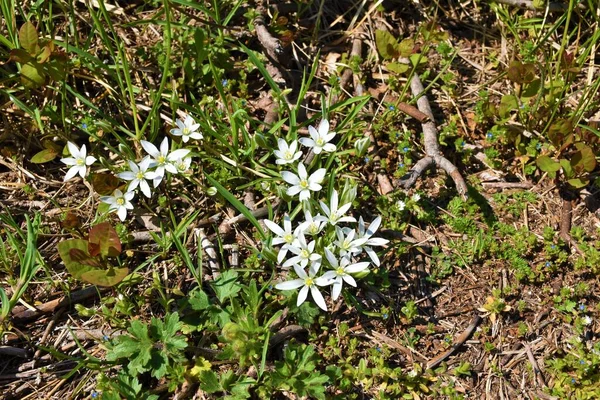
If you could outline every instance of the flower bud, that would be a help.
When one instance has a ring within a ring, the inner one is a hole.
[[[371,143],[371,142],[369,137],[364,137],[355,141],[354,145],[356,152],[356,156],[360,157],[366,154]]]

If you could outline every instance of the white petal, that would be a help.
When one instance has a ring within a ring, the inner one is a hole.
[[[324,178],[326,173],[326,169],[325,168],[321,168],[313,173],[310,178],[309,181],[317,183],[321,183],[322,182]]]
[[[139,182],[140,189],[142,192],[147,198],[151,198],[151,190],[149,184],[144,180],[143,180]]]
[[[82,165],[83,166],[71,167],[74,168],[78,168],[79,175],[83,178],[85,178],[85,175],[87,171],[86,167]]]
[[[318,306],[325,311],[327,311],[327,306],[324,299],[322,295],[318,289],[317,286],[314,285],[310,287],[311,294],[313,298],[313,299]]]
[[[76,159],[72,157],[67,157],[69,158],[62,158],[60,161],[67,165],[71,166],[76,165],[77,165],[77,159]]]
[[[376,266],[380,266],[380,261],[376,253],[373,249],[369,247],[365,247],[364,249],[367,253],[373,262]]]
[[[331,250],[328,249],[330,248],[325,248],[325,254],[327,259],[332,267],[336,268],[340,265],[339,264],[337,259]]]
[[[309,200],[310,198],[310,191],[308,190],[303,190],[300,192],[299,199],[300,201]],[[289,195],[289,191],[288,189],[288,193]]]
[[[79,167],[77,166],[72,166],[67,172],[64,179],[65,182],[73,178],[78,173],[79,169]]]
[[[374,234],[378,229],[382,220],[381,217],[382,216],[377,216],[371,223],[368,229],[367,230],[367,235],[370,236]]]
[[[69,150],[69,153],[74,157],[78,157],[79,155],[79,149],[75,144],[71,142],[67,142],[67,146]]]
[[[342,287],[342,280],[338,277],[333,284],[332,291],[332,298],[334,301],[337,300],[337,299],[341,293]]]
[[[93,164],[97,159],[95,157],[91,156],[87,156],[85,159],[85,164],[88,165],[88,166]]]
[[[304,270],[303,268],[302,268],[297,264],[293,266],[294,270],[299,277],[299,278],[304,279],[306,279],[308,276]]]
[[[160,148],[160,153],[164,155],[166,155],[167,154],[169,149],[168,139],[166,136],[161,143]]]
[[[297,306],[299,307],[306,299],[308,294],[308,290],[309,290],[308,286],[303,286],[298,295],[297,302]]]
[[[300,181],[299,177],[293,173],[288,171],[283,171],[281,174],[282,177],[284,181],[288,183],[293,185],[297,185]]]
[[[278,263],[281,264],[285,256],[288,252],[288,248],[284,246],[283,245],[279,252],[277,258]]]
[[[296,289],[304,285],[304,280],[300,279],[294,279],[296,280],[287,281],[279,283],[275,286],[276,289],[281,290],[291,290]]]
[[[268,229],[279,236],[284,236],[285,234],[284,230],[278,225],[275,223],[269,220],[264,219],[266,220],[262,221],[264,222]]]
[[[170,133],[175,136],[182,136],[182,130],[179,128],[174,128],[170,130]]]
[[[299,186],[293,186],[289,188],[288,189],[286,193],[290,196],[294,196],[298,193],[302,191],[301,187]],[[302,202],[302,195],[301,193],[300,199]],[[303,192],[308,192],[304,190]],[[307,195],[307,197],[308,199],[309,195]]]
[[[323,150],[326,152],[332,152],[336,151],[337,148],[336,145],[335,145],[331,143],[328,143],[323,146]]]
[[[127,211],[125,207],[119,207],[117,211],[117,214],[120,220],[123,221],[125,220],[127,213]]]
[[[105,203],[107,204],[111,204],[111,205],[115,203],[115,198],[112,196],[101,196],[100,199],[100,201]]]
[[[311,125],[308,127],[309,133],[312,139],[316,141],[320,136],[318,131]]]
[[[323,137],[327,135],[329,131],[329,123],[327,119],[322,119],[319,124],[318,129],[319,134]]]
[[[343,275],[343,280],[350,285],[354,287],[358,287],[357,286],[355,279],[350,275],[345,275],[344,277]]]
[[[315,147],[316,144],[314,140],[309,138],[300,138],[299,141],[301,144],[307,147]]]
[[[352,264],[343,269],[348,273],[356,273],[364,270],[368,268],[369,264],[369,262],[361,262],[359,263]]]
[[[299,163],[298,166],[298,177],[301,179],[299,180],[307,179],[308,176],[307,171],[303,163]]]
[[[156,147],[151,143],[147,141],[143,140],[140,141],[140,142],[145,151],[150,155],[155,158],[159,156],[161,154],[160,153]]]
[[[382,246],[387,244],[388,242],[389,244],[389,240],[381,238],[377,237],[379,238],[369,238],[368,241],[364,244],[368,244],[370,246]]]
[[[125,171],[118,174],[117,173],[117,177],[121,178],[121,179],[129,181],[130,180],[134,180],[136,179],[136,175],[134,172],[130,171]]]
[[[182,159],[189,154],[191,150],[187,149],[179,149],[174,151],[169,154],[168,159],[170,161],[175,161],[181,159]]]

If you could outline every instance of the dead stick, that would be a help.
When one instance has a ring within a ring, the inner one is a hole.
[[[524,347],[525,347],[528,358],[529,361],[531,365],[536,378],[536,385],[539,385],[543,387],[546,386],[546,383],[539,367],[531,349],[531,348],[528,343],[524,343]]]
[[[427,98],[424,94],[424,88],[417,73],[414,73],[410,83],[411,89],[413,96],[417,97],[417,104],[418,110],[428,116],[428,121],[422,123],[422,127],[424,136],[424,146],[426,155],[420,160],[415,165],[408,174],[399,181],[399,185],[406,189],[411,187],[427,168],[434,165],[443,169],[452,178],[459,194],[466,199],[468,188],[462,176],[456,167],[447,159],[441,155],[437,136],[437,129],[434,122],[433,113],[429,102]]]
[[[416,119],[421,123],[423,123],[429,120],[429,116],[426,114],[422,112],[417,108],[407,103],[401,102],[396,105],[397,109],[412,117]]]
[[[438,356],[429,361],[426,368],[429,369],[437,367],[441,363],[457,351],[468,339],[473,333],[482,320],[480,316],[476,315],[471,322],[464,332],[458,337],[456,341],[449,350]]]

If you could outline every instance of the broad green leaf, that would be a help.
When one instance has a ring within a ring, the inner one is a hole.
[[[376,45],[377,49],[380,54],[384,59],[389,60],[398,57],[399,53],[398,48],[398,42],[396,38],[392,34],[387,31],[383,30],[376,30]]]
[[[50,45],[47,45],[42,48],[40,53],[38,54],[36,58],[37,62],[41,63],[42,64],[46,62],[50,57],[52,53],[52,49]]]
[[[18,62],[22,64],[24,64],[32,60],[33,58],[28,52],[23,49],[14,49],[10,51],[9,61],[13,61]]]
[[[575,178],[567,180],[567,183],[573,187],[573,188],[578,189],[582,188],[588,185],[590,181],[588,178],[583,178],[579,177],[581,178]]]
[[[501,102],[499,108],[499,115],[503,118],[505,118],[509,116],[510,112],[517,109],[518,107],[518,99],[513,95],[504,95],[501,100]]]
[[[19,40],[21,47],[27,51],[30,55],[34,56],[38,54],[40,50],[39,45],[38,39],[38,35],[36,27],[29,21],[22,25],[19,31]]]
[[[20,74],[21,74],[21,81],[24,86],[30,88],[35,88],[43,85],[46,79],[45,74],[40,64],[34,61],[30,61],[22,66]]]
[[[234,295],[239,292],[241,288],[239,283],[237,282],[238,272],[231,270],[227,270],[221,274],[218,278],[214,280],[211,284],[220,302],[222,303],[229,297]]]
[[[523,63],[516,60],[511,62],[507,72],[508,78],[512,81],[518,84],[529,83],[534,80],[536,76],[535,71],[535,66],[531,63]]]
[[[200,388],[205,392],[210,394],[215,393],[221,391],[221,386],[219,382],[218,375],[211,370],[207,371],[203,371],[200,375]]]
[[[588,146],[580,142],[575,144],[578,150],[573,156],[573,160],[576,160],[576,164],[581,166],[586,172],[593,172],[596,166],[596,159],[593,150]]]
[[[201,311],[207,309],[210,305],[208,295],[204,291],[200,290],[195,290],[190,294],[189,303],[192,309],[196,311]]]
[[[552,143],[555,147],[560,148],[563,144],[564,138],[568,135],[573,132],[573,126],[570,120],[564,119],[558,119],[553,122],[549,128],[548,133],[548,137]]]
[[[115,285],[122,281],[128,274],[129,272],[128,268],[124,267],[125,268],[117,268],[99,269],[95,268],[91,270],[82,273],[80,279],[94,285],[106,287],[110,287]]]
[[[110,195],[122,184],[118,177],[111,173],[94,173],[91,178],[91,183],[94,189],[98,194],[103,195]]]
[[[83,264],[76,260],[79,259],[76,253],[72,254],[71,250],[79,250],[89,255],[88,248],[88,241],[81,239],[69,239],[58,243],[58,248],[59,254],[67,269],[76,279],[81,279],[81,274],[92,269],[92,268]],[[73,255],[75,255],[75,259],[74,259]]]
[[[402,40],[397,47],[399,54],[400,57],[408,57],[412,54],[415,44],[413,39],[409,38]]]
[[[118,234],[109,222],[103,222],[92,227],[89,233],[88,246],[89,254],[93,256],[101,255],[104,257],[116,257],[120,255],[122,249],[120,240]]]
[[[402,74],[406,72],[411,68],[408,64],[397,62],[391,62],[386,65],[387,69],[391,72],[397,73],[398,74]]]
[[[55,149],[49,148],[41,151],[37,153],[31,158],[31,162],[34,163],[38,164],[45,163],[51,161],[57,157],[58,153]]]
[[[560,163],[545,155],[544,155],[537,157],[536,163],[541,170],[545,172],[555,172],[560,171],[561,167]]]

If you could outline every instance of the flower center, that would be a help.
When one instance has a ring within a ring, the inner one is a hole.
[[[186,136],[190,134],[191,133],[189,128],[188,127],[184,127],[182,130],[182,134]]]
[[[305,285],[310,287],[314,285],[314,281],[311,277],[307,277],[305,280]]]
[[[159,165],[161,165],[165,164],[167,160],[166,156],[162,155],[159,155],[157,159],[156,160]]]
[[[318,233],[318,228],[317,224],[313,222],[313,223],[310,224],[308,228],[308,232],[313,235]]]
[[[310,256],[310,252],[306,249],[304,249],[300,252],[299,256],[304,259],[308,259]]]
[[[294,237],[291,233],[288,233],[284,235],[283,238],[284,241],[289,244],[292,244]]]
[[[125,203],[125,199],[121,197],[122,198],[117,198],[116,200],[116,204],[120,206],[123,206]]]
[[[138,171],[136,175],[136,179],[139,180],[145,179],[144,178],[144,173],[140,171]]]
[[[324,139],[323,138],[319,138],[314,142],[318,145],[316,146],[322,147],[325,143]]]
[[[293,153],[289,150],[287,150],[284,154],[284,158],[287,160],[292,160],[293,158]]]
[[[343,248],[341,249],[348,250],[350,247],[350,242],[348,240],[344,240],[341,247]]]
[[[85,160],[83,159],[78,159],[77,158],[76,163],[78,166],[82,166],[85,165]]]
[[[343,268],[341,266],[336,269],[336,274],[342,276],[346,274]]]
[[[337,213],[338,212],[332,211],[334,212],[331,212],[330,216],[330,220],[333,221],[337,221],[339,217]]]
[[[304,179],[299,182],[299,186],[303,189],[307,189],[309,188],[309,184],[308,180]]]

